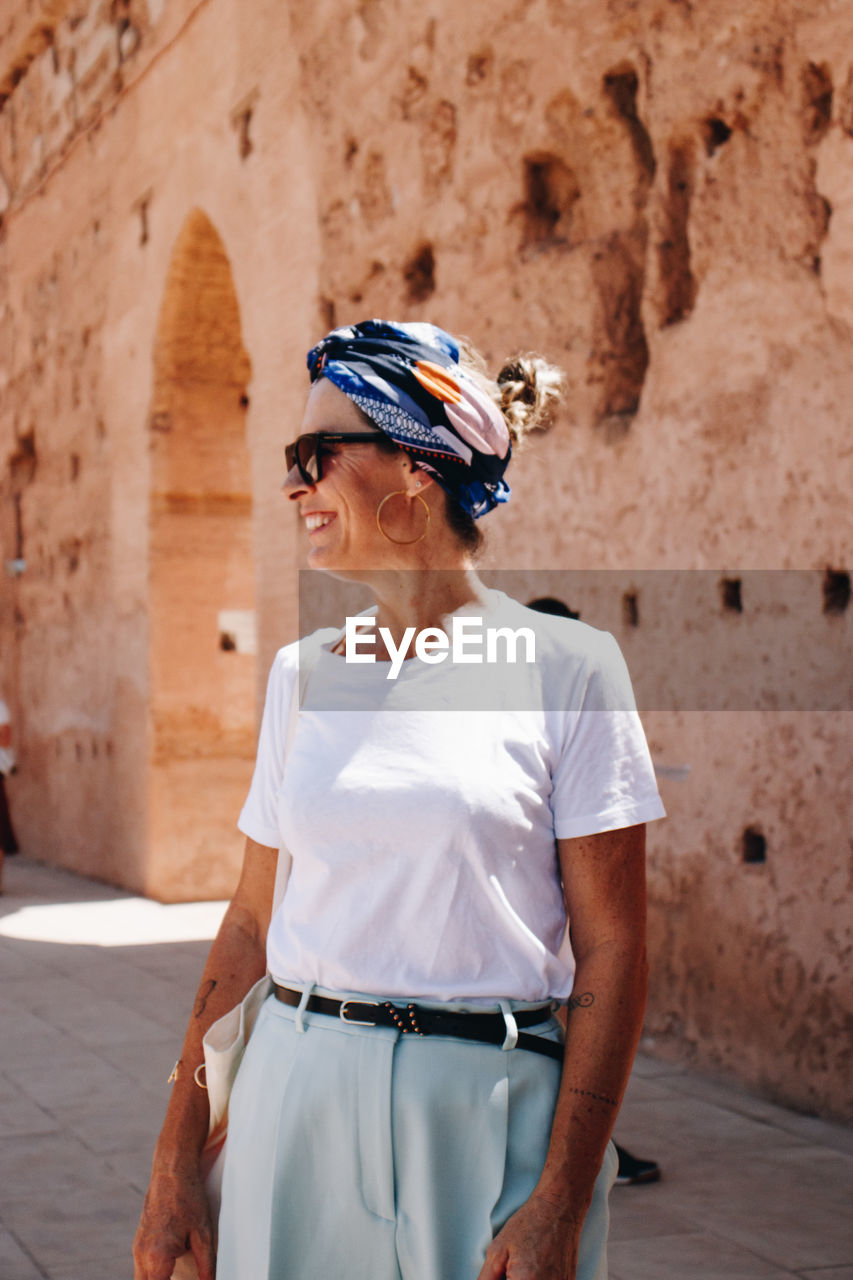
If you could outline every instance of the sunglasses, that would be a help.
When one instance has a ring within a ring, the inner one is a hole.
[[[296,466],[302,479],[306,484],[315,485],[322,479],[322,458],[334,452],[332,446],[345,444],[374,442],[383,437],[382,431],[341,433],[326,431],[301,434],[294,442],[285,446],[285,459],[288,473]]]

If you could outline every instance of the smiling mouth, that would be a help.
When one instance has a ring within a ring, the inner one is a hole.
[[[312,513],[305,516],[305,526],[308,533],[312,533],[328,525],[335,518],[334,513]]]

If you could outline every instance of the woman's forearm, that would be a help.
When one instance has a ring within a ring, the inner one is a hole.
[[[265,940],[261,937],[254,916],[231,903],[209,953],[178,1062],[164,1124],[155,1151],[154,1166],[164,1171],[197,1162],[207,1136],[209,1117],[206,1092],[194,1081],[194,1072],[203,1059],[202,1039],[208,1028],[242,999],[250,988],[265,972]]]
[[[563,1215],[581,1222],[585,1215],[627,1082],[642,1027],[647,987],[647,964],[645,950],[609,943],[601,946],[578,963],[572,996],[568,1004],[564,1064],[547,1159],[535,1193],[556,1206]]]
[[[241,1001],[253,984],[265,973],[265,941],[272,903],[277,851],[251,841],[247,840],[240,882],[210,950],[177,1067],[165,1121],[155,1149],[152,1173],[133,1247],[135,1280],[166,1280],[172,1276],[175,1260],[191,1247],[200,1280],[214,1280],[214,1229],[199,1160],[210,1125],[207,1093],[195,1083],[194,1072],[203,1059],[203,1036],[211,1024]]]

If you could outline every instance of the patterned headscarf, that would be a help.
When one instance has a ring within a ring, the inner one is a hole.
[[[483,388],[459,364],[459,344],[445,331],[426,323],[397,324],[373,320],[333,330],[308,353],[307,361],[312,383],[322,377],[328,378],[398,445],[408,452],[475,519],[509,498],[510,488],[502,478],[511,456],[508,428],[502,413]]]

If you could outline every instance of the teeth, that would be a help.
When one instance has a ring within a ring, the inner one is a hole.
[[[306,528],[309,533],[328,524],[332,517],[329,515],[315,513],[305,516]]]

